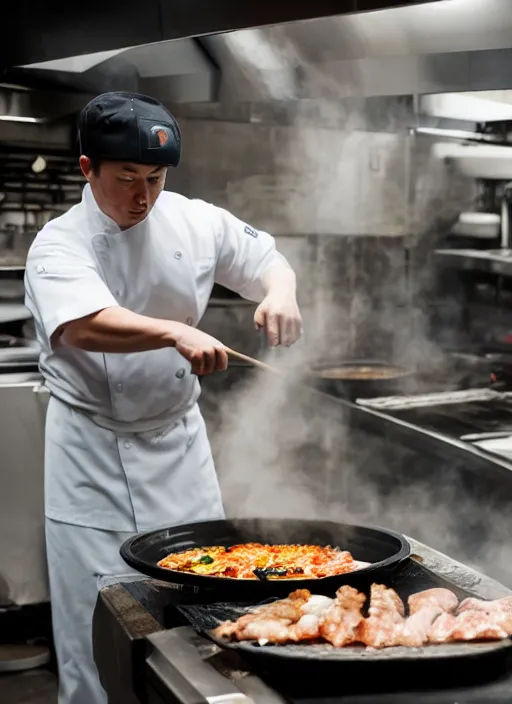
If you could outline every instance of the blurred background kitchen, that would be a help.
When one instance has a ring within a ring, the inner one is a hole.
[[[267,4],[217,2],[194,14],[182,2],[146,2],[142,17],[135,2],[119,12],[107,2],[76,19],[70,7],[54,16],[49,3],[13,23],[0,55],[3,70],[0,87],[0,408],[2,443],[0,482],[0,671],[52,666],[43,527],[43,429],[47,396],[37,369],[38,352],[32,321],[22,302],[25,255],[39,228],[80,200],[83,181],[77,162],[76,117],[93,95],[113,89],[147,93],[163,101],[179,119],[183,134],[183,163],[168,175],[167,188],[221,205],[256,227],[271,232],[297,272],[306,337],[292,354],[268,352],[253,329],[253,305],[216,286],[201,327],[237,350],[296,369],[277,386],[242,364],[203,381],[203,404],[230,513],[328,514],[395,527],[512,585],[508,543],[512,489],[512,17],[509,0],[471,0],[315,2],[308,10]],[[18,676],[3,680],[7,702],[54,702],[54,677],[47,674],[21,693]],[[266,430],[270,445],[263,451],[250,432],[255,423]]]

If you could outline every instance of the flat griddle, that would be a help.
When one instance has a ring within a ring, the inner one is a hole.
[[[399,647],[380,650],[366,650],[363,645],[336,649],[327,644],[258,645],[252,642],[233,642],[213,635],[212,630],[223,620],[234,620],[256,604],[222,602],[211,604],[190,604],[177,607],[184,617],[197,631],[206,636],[223,649],[234,651],[269,677],[277,676],[281,687],[285,683],[300,684],[303,690],[312,677],[321,676],[324,684],[332,680],[334,689],[345,676],[355,683],[355,688],[362,691],[382,687],[379,677],[398,678],[403,685],[423,687],[481,682],[487,681],[508,671],[512,662],[512,639],[492,642],[457,643],[411,648]],[[412,594],[433,587],[444,587],[452,590],[460,600],[475,595],[470,590],[461,589],[413,560],[407,559],[385,583],[396,590],[404,601]]]
[[[127,541],[121,547],[120,554],[127,564],[142,573],[161,581],[192,588],[197,592],[214,592],[222,595],[222,599],[263,599],[273,596],[285,596],[295,588],[305,588],[317,593],[330,594],[343,584],[349,584],[357,588],[363,588],[390,575],[410,553],[410,546],[405,537],[395,532],[379,528],[323,521],[291,519],[235,519],[195,523],[138,534]],[[354,572],[320,579],[276,579],[262,580],[236,579],[194,574],[166,569],[158,566],[158,562],[168,554],[192,548],[218,545],[228,546],[246,542],[329,545],[351,552],[355,560],[371,563],[371,566]]]

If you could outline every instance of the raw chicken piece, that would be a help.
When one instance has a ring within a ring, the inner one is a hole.
[[[296,622],[300,617],[302,613],[301,608],[308,602],[311,597],[310,590],[300,589],[291,593],[287,598],[278,600],[269,604],[265,604],[256,608],[251,613],[257,616],[273,617],[289,619]]]
[[[443,612],[433,623],[428,634],[428,639],[429,643],[435,643],[439,644],[443,643],[450,642],[453,630],[455,629],[457,617],[450,613]]]
[[[288,619],[270,618],[272,617],[262,618],[252,620],[236,631],[236,637],[238,641],[249,640],[257,640],[262,646],[268,642],[280,644],[286,643],[293,639],[293,632],[289,629],[293,622]]]
[[[400,632],[404,622],[404,606],[402,601],[395,591],[382,585],[372,584],[371,588],[370,605],[367,618],[361,621],[356,635],[357,640],[373,648],[389,647],[395,645],[396,638]]]
[[[512,626],[512,620],[508,614],[498,613],[489,614],[482,611],[468,610],[456,615],[443,613],[434,622],[429,633],[429,643],[443,643],[461,641],[488,640],[500,640],[508,637],[507,626]]]
[[[437,607],[446,612],[453,612],[457,608],[459,601],[455,594],[448,589],[440,588],[433,588],[416,593],[410,596],[408,600],[409,611],[410,617],[425,607]]]
[[[486,613],[503,612],[512,612],[512,597],[506,597],[491,601],[487,601],[470,597],[463,600],[458,607],[457,613],[461,613],[468,610],[482,611]]]
[[[320,615],[330,607],[334,603],[334,599],[321,595],[311,595],[309,599],[302,605],[300,610],[302,614],[309,614]]]
[[[336,597],[333,603],[323,614],[319,628],[319,632],[322,637],[336,647],[342,647],[355,641],[357,629],[363,618],[361,611],[366,600],[366,596],[350,586],[345,585],[339,588],[336,593]]]
[[[455,627],[452,633],[452,640],[457,641],[486,640],[493,640],[506,638],[508,634],[501,624],[502,619],[500,614],[487,614],[481,611],[467,611],[457,615]]]
[[[312,594],[307,590],[295,590],[287,598],[259,606],[239,618],[236,622],[228,621],[219,625],[213,632],[217,637],[230,638],[234,636],[237,640],[255,640],[268,642],[283,643],[294,638],[294,634],[287,628],[292,624],[298,622],[302,615],[302,608],[309,600]]]
[[[300,608],[301,616],[297,622],[291,626],[291,638],[297,642],[304,640],[313,640],[320,637],[320,625],[324,615],[335,602],[334,599],[321,595],[312,595]]]
[[[238,627],[238,621],[234,622],[229,620],[222,623],[212,631],[213,635],[220,638],[230,638],[235,634]]]
[[[429,632],[434,621],[443,613],[448,613],[454,611],[458,604],[458,598],[449,590],[442,588],[434,588],[411,595],[408,600],[410,614],[396,634],[396,645],[400,645],[412,647],[420,647],[429,642]]]
[[[443,613],[442,609],[438,606],[431,606],[427,605],[416,611],[413,615],[409,616],[397,630],[394,644],[411,647],[420,647],[428,642],[429,638],[429,631],[433,622]]]
[[[290,639],[297,642],[320,639],[320,632],[321,616],[313,614],[305,614],[300,618],[298,622],[290,626]]]

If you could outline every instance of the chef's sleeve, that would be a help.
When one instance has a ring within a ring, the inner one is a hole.
[[[217,257],[215,281],[229,289],[234,291],[246,299],[256,302],[261,302],[265,295],[261,280],[264,273],[271,267],[277,264],[289,267],[287,260],[276,249],[275,240],[271,235],[263,231],[255,229],[222,208],[215,208],[218,221],[217,240]]]
[[[25,273],[25,305],[31,312],[36,323],[41,326],[49,340],[62,325],[98,312],[106,308],[119,305],[100,275],[94,261],[86,251],[81,250],[78,246],[64,243],[44,242],[39,243],[36,241],[30,249],[27,259]]]

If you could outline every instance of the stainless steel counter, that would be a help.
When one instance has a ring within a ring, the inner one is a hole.
[[[505,276],[512,276],[512,250],[505,249],[501,250],[446,249],[440,249],[435,252],[438,262],[447,267],[461,271],[476,271]]]
[[[43,485],[44,435],[45,416],[49,393],[41,384],[40,374],[0,374],[0,445],[1,449],[0,472],[0,603],[22,605],[41,603],[49,599],[44,532],[44,502]]]

